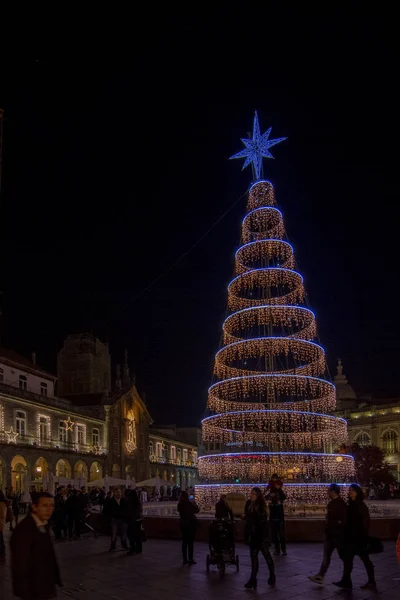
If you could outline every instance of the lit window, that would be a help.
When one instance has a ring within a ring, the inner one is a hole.
[[[19,388],[22,390],[26,390],[27,388],[27,377],[23,375],[20,375],[19,378]]]
[[[82,445],[85,444],[85,427],[82,425],[78,425],[77,428],[77,440],[78,444]]]
[[[65,421],[60,421],[59,426],[59,441],[62,442],[66,442],[67,440],[67,429]]]
[[[46,416],[40,416],[39,419],[39,436],[41,441],[45,441],[50,439],[50,419]]]
[[[149,455],[150,459],[152,458],[154,453],[153,442],[151,441],[149,441]]]
[[[99,430],[96,428],[92,430],[92,442],[93,446],[99,446],[99,439],[100,441]]]
[[[171,446],[170,449],[170,456],[171,460],[175,461],[176,459],[176,448],[175,446]]]
[[[180,464],[181,464],[181,448],[178,448],[177,451],[177,463]]]
[[[48,388],[47,383],[43,382],[40,383],[41,395],[43,396],[47,396],[48,394]]]
[[[186,464],[188,460],[188,451],[185,447],[185,449],[183,449],[183,463]]]
[[[371,439],[368,433],[365,432],[361,432],[355,436],[355,443],[362,447],[362,446],[366,446],[371,444]]]
[[[197,464],[198,458],[198,453],[197,451],[193,451],[193,461],[196,465]]]
[[[162,458],[163,454],[163,446],[162,442],[156,442],[156,455],[158,458]]]
[[[16,431],[21,437],[26,435],[26,413],[23,411],[16,411]]]
[[[397,444],[398,436],[396,432],[394,430],[390,429],[385,432],[382,438],[382,446],[384,451],[390,454],[396,453],[397,449]]]

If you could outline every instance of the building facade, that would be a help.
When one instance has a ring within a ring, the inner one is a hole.
[[[142,481],[157,475],[171,483],[189,487],[196,477],[196,466],[200,442],[197,428],[179,428],[169,427],[153,431],[151,416],[130,374],[126,353],[122,373],[119,364],[113,389],[109,379],[100,394],[97,386],[83,386],[82,393],[69,394],[64,399],[55,393],[58,378],[37,366],[35,355],[30,359],[0,347],[0,489],[11,488],[21,492],[33,486],[39,488],[51,474],[55,481],[72,480],[95,481],[107,474],[114,477]],[[64,352],[61,370],[64,378],[64,389],[68,390],[65,374],[80,371],[78,380],[89,382],[93,372],[93,360],[85,361],[90,374],[84,375],[82,365],[71,349],[84,354],[96,348],[103,350],[98,372],[103,375],[111,371],[104,358],[107,354],[99,341],[94,344],[92,336],[81,335],[77,344],[74,335],[67,339],[71,361],[69,366]],[[74,345],[69,345],[74,336]]]
[[[162,480],[167,481],[172,485],[177,485],[185,489],[190,487],[194,484],[197,477],[197,467],[199,451],[201,447],[201,430],[198,428],[182,428],[174,426],[156,426],[150,430],[149,437],[149,443],[150,477],[159,476]]]
[[[339,359],[337,370],[337,375],[333,378],[337,391],[337,409],[336,414],[346,419],[348,423],[349,443],[356,443],[361,446],[373,444],[384,450],[387,462],[391,465],[393,474],[396,479],[400,481],[400,398],[389,399],[380,401],[376,400],[358,398],[355,392],[348,382],[343,372],[343,367]]]

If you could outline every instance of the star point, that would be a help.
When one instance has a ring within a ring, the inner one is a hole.
[[[269,149],[275,145],[287,139],[286,137],[273,139],[269,139],[272,130],[272,126],[263,134],[261,136],[257,112],[256,110],[253,123],[253,137],[241,139],[242,143],[246,146],[242,150],[230,157],[230,159],[241,158],[245,158],[242,170],[246,168],[251,163],[256,180],[261,179],[262,167],[262,158],[274,158]]]
[[[6,430],[5,432],[8,437],[8,443],[16,443],[17,438],[19,434],[18,432],[14,431],[12,426],[11,426],[9,431],[7,432]]]

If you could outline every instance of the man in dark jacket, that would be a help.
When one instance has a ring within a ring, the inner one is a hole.
[[[270,522],[272,538],[272,541],[275,547],[274,555],[279,555],[281,551],[285,557],[287,553],[286,548],[285,527],[284,508],[283,503],[286,499],[286,495],[282,489],[282,483],[275,474],[270,482],[265,499],[269,506],[270,514]]]
[[[13,590],[15,595],[23,600],[49,600],[56,597],[56,585],[62,586],[58,565],[49,531],[48,523],[54,511],[54,499],[48,492],[42,492],[35,495],[32,499],[32,513],[25,518],[16,528],[12,536],[10,545],[11,549]]]
[[[313,576],[309,576],[309,580],[322,585],[324,582],[324,577],[329,567],[332,554],[336,548],[340,556],[342,554],[347,510],[345,501],[340,497],[340,487],[336,484],[331,484],[328,489],[328,493],[330,500],[327,506],[325,533],[325,539],[323,553],[323,559],[320,568],[319,573]]]
[[[103,511],[103,515],[109,518],[111,523],[111,543],[109,551],[113,551],[116,550],[116,546],[117,536],[120,535],[121,540],[121,544],[124,549],[127,549],[127,530],[128,510],[126,498],[122,498],[122,493],[120,488],[116,488],[113,493],[113,495],[109,501],[104,506]]]

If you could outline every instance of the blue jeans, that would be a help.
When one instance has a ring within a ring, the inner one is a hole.
[[[3,532],[0,531],[0,557],[3,556],[5,556],[5,546],[4,541]]]
[[[127,527],[127,523],[122,519],[112,518],[111,523],[111,527],[112,531],[111,540],[112,544],[116,544],[117,536],[120,535],[121,541],[122,546],[124,547],[128,544],[126,543]]]

